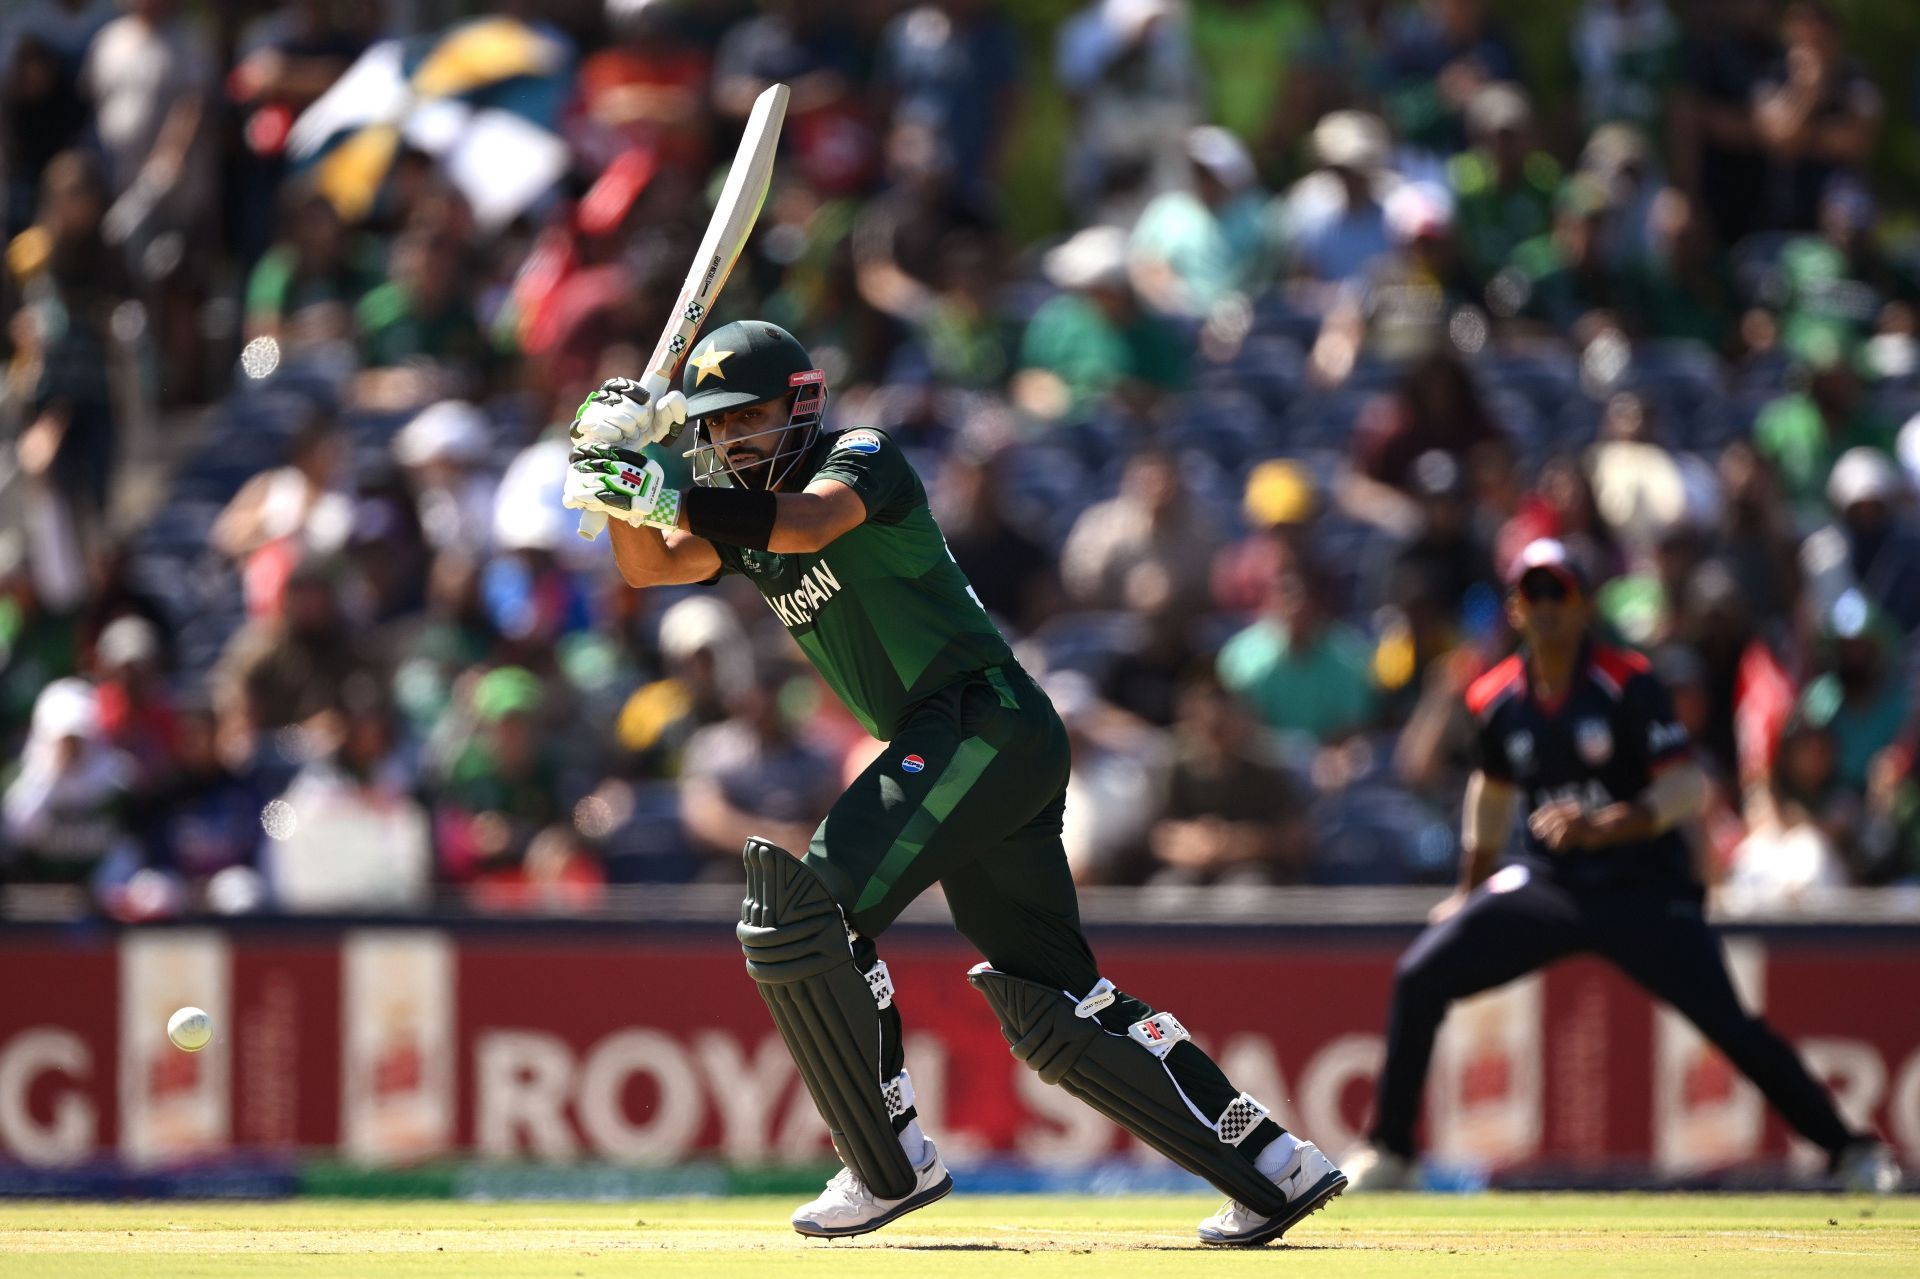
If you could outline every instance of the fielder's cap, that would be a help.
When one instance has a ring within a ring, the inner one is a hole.
[[[1370,172],[1383,168],[1388,160],[1390,141],[1386,125],[1378,116],[1358,110],[1340,110],[1326,114],[1315,126],[1312,136],[1313,151],[1324,165]]]
[[[1205,125],[1190,130],[1185,139],[1185,152],[1191,161],[1205,170],[1225,187],[1237,191],[1251,184],[1256,176],[1254,162],[1245,144],[1232,131],[1217,125]]]
[[[1466,123],[1470,134],[1476,138],[1486,138],[1500,132],[1524,130],[1532,122],[1532,110],[1529,97],[1521,87],[1510,82],[1497,82],[1484,86],[1469,101],[1465,114]]]
[[[1873,501],[1891,502],[1899,493],[1900,481],[1892,461],[1876,448],[1856,447],[1843,454],[1836,463],[1829,477],[1826,494],[1834,509],[1843,511],[1858,503]]]
[[[1061,288],[1077,290],[1125,285],[1128,279],[1128,233],[1118,226],[1094,226],[1082,230],[1045,254],[1041,266],[1048,279]]]
[[[1555,577],[1573,593],[1585,594],[1585,577],[1562,542],[1553,538],[1537,538],[1527,544],[1515,558],[1508,570],[1507,579],[1509,587],[1517,589],[1530,574],[1543,573]]]

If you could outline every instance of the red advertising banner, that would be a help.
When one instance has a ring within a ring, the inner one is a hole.
[[[0,1162],[53,1168],[111,1157],[137,1169],[234,1153],[329,1153],[375,1167],[451,1155],[539,1162],[596,1161],[655,1168],[715,1157],[743,1167],[818,1161],[828,1153],[823,1131],[725,929],[667,937],[380,927],[280,936],[252,930],[166,929],[0,942]],[[1429,1145],[1440,1158],[1496,1171],[1649,1169],[1675,1178],[1779,1159],[1816,1166],[1743,1080],[1685,1024],[1596,960],[1574,960],[1453,1008],[1436,1051],[1427,1113]],[[1180,1017],[1241,1087],[1270,1104],[1285,1122],[1337,1152],[1358,1141],[1370,1106],[1397,944],[1320,929],[1308,938],[1144,933],[1101,949],[1108,976]],[[1874,1125],[1915,1162],[1920,1158],[1920,935],[1734,935],[1727,944],[1741,993],[1794,1043],[1857,1123]],[[963,981],[974,956],[961,944],[911,934],[885,947],[908,1028],[908,1059],[925,1121],[954,1162],[1004,1156],[1059,1170],[1138,1152],[1126,1135],[1012,1061],[985,1004]],[[180,1054],[163,1036],[167,1013],[189,1002],[209,1009],[218,1033],[204,1053]]]

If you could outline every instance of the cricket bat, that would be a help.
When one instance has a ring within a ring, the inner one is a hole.
[[[773,84],[755,100],[737,152],[702,241],[689,270],[673,312],[640,379],[653,404],[671,389],[678,366],[692,345],[745,246],[768,191],[777,145],[790,94],[785,84]],[[603,512],[589,511],[581,514],[577,532],[590,541],[598,536],[608,520]]]

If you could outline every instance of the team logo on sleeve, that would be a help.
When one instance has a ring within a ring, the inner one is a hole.
[[[1506,751],[1512,768],[1518,772],[1527,772],[1531,769],[1534,747],[1534,740],[1530,731],[1522,729],[1509,735],[1506,742]]]
[[[863,454],[875,454],[881,449],[881,437],[875,432],[868,429],[858,429],[843,433],[836,438],[833,451],[848,451]]]
[[[1590,766],[1597,767],[1607,762],[1613,754],[1614,744],[1610,728],[1603,719],[1585,719],[1576,726],[1575,735],[1576,748],[1582,760]]]
[[[911,774],[917,774],[925,769],[925,760],[917,754],[908,754],[901,761],[901,767],[904,772]]]

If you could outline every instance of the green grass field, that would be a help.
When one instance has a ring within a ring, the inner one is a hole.
[[[1282,1245],[1252,1251],[1200,1249],[1192,1228],[1214,1203],[1194,1197],[1147,1199],[953,1197],[864,1239],[829,1243],[802,1240],[785,1225],[790,1202],[765,1198],[605,1204],[301,1201],[274,1204],[168,1203],[125,1205],[22,1203],[0,1205],[0,1276],[27,1277],[362,1276],[713,1276],[929,1279],[940,1276],[1113,1276],[1129,1252],[1137,1273],[1158,1278],[1294,1273],[1327,1276],[1697,1276],[1920,1276],[1920,1197],[1875,1201],[1819,1196],[1492,1195],[1343,1198],[1295,1229]]]

